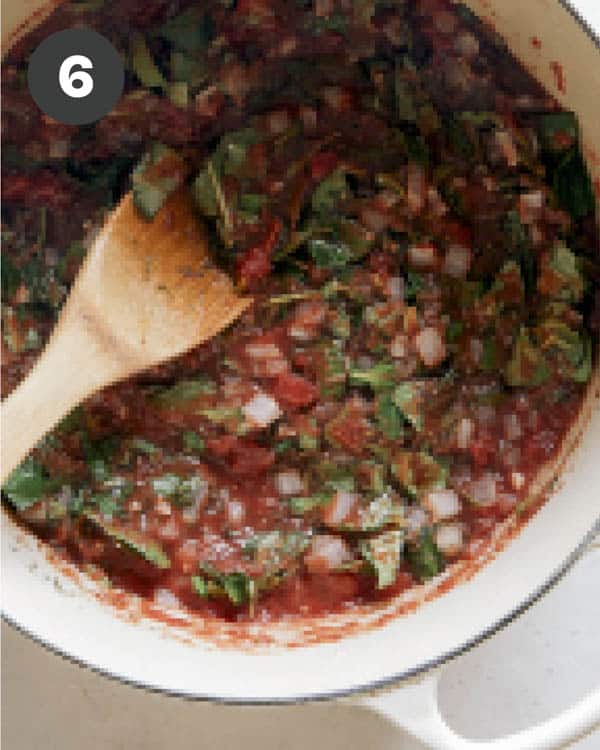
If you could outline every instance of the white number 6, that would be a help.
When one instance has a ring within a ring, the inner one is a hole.
[[[94,87],[94,82],[92,76],[83,70],[79,70],[72,72],[73,67],[78,66],[85,69],[93,69],[92,61],[86,56],[76,54],[68,57],[62,62],[59,71],[59,83],[62,90],[67,96],[74,98],[82,98],[88,96],[92,91]],[[73,82],[80,82],[80,86],[74,87]]]

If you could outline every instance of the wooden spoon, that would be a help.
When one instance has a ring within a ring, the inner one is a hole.
[[[103,387],[184,352],[212,337],[237,318],[251,304],[251,299],[237,296],[230,279],[211,264],[205,237],[195,216],[187,190],[180,189],[170,197],[151,222],[138,215],[130,192],[112,213],[87,255],[47,345],[28,376],[2,404],[1,483],[49,430],[77,404]]]

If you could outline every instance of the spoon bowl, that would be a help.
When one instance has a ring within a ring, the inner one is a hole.
[[[251,303],[251,298],[238,296],[231,280],[211,263],[206,237],[196,216],[187,189],[181,188],[171,195],[152,221],[144,220],[135,207],[132,194],[128,192],[112,213],[90,249],[74,283],[48,344],[28,376],[2,404],[2,462],[0,474],[2,483],[43,435],[77,404],[101,388],[183,353],[211,338],[237,318]]]

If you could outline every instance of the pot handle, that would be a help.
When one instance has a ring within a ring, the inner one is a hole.
[[[483,741],[466,739],[453,731],[443,718],[438,705],[438,686],[442,670],[437,670],[416,682],[394,690],[361,698],[361,704],[381,714],[431,748],[437,750],[548,750],[561,747],[589,733],[600,721],[600,688],[589,694],[574,705],[547,721],[520,732],[498,739]]]

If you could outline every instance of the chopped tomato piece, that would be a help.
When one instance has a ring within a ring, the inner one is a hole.
[[[271,389],[274,396],[283,407],[294,409],[304,407],[309,405],[315,401],[318,395],[318,388],[306,379],[298,375],[288,372],[279,376]]]

